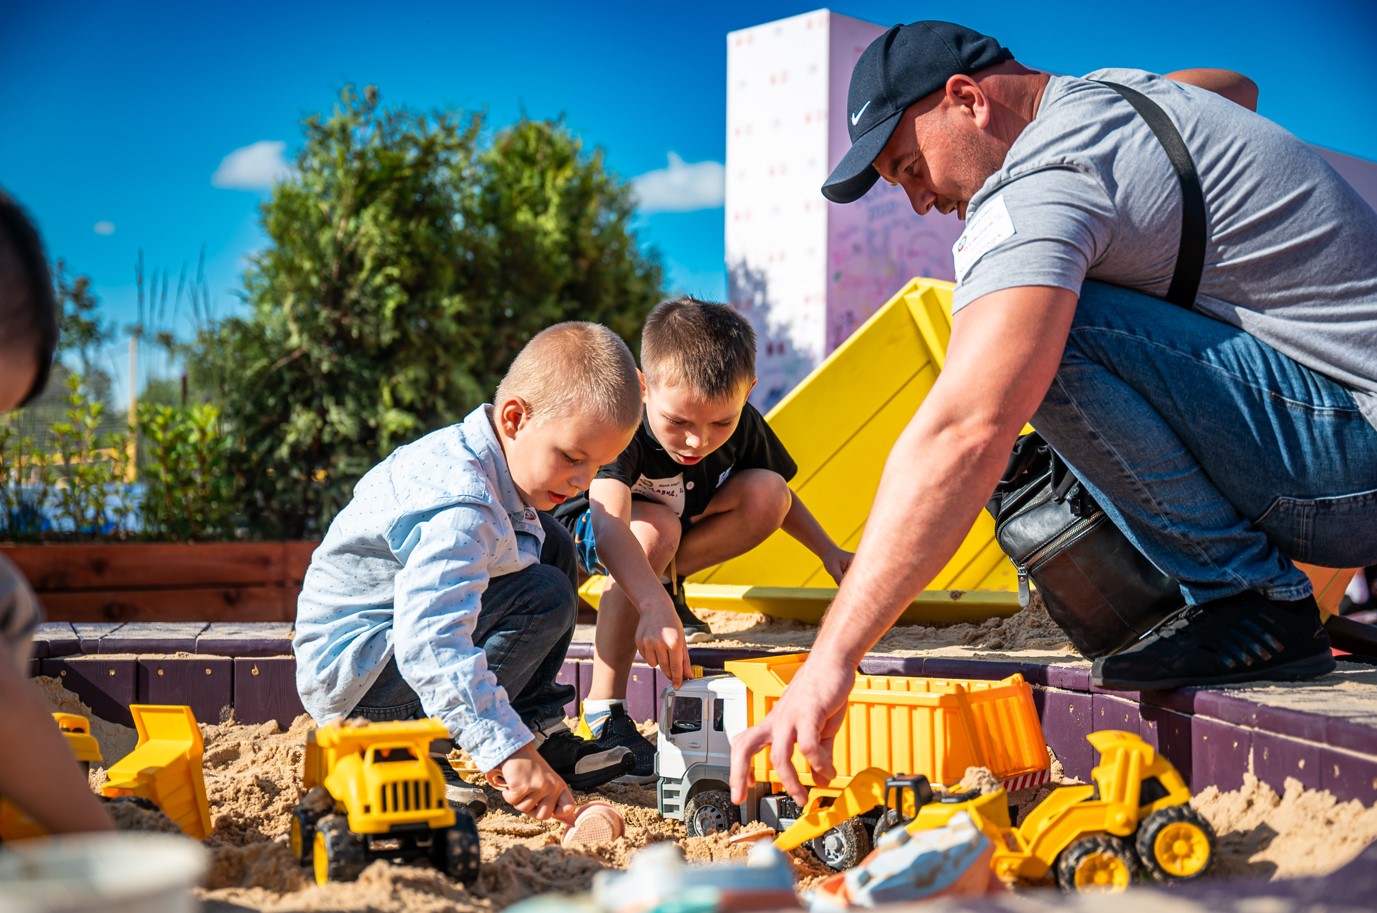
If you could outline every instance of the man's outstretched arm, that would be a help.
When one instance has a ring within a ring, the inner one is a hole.
[[[796,743],[814,774],[824,781],[834,775],[831,740],[838,729],[859,661],[954,554],[1000,478],[1016,435],[1035,410],[1056,373],[1077,300],[1074,292],[1050,287],[1023,287],[991,293],[957,312],[945,366],[934,387],[891,451],[857,554],[827,614],[809,658],[766,719],[734,741],[732,755],[733,801],[742,802],[751,783],[750,758],[765,745],[787,791],[800,803],[807,797],[789,761]]]

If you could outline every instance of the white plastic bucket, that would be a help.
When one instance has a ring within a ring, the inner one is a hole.
[[[117,833],[33,839],[11,842],[0,847],[0,913],[192,913],[200,907],[190,892],[207,870],[207,853],[198,843],[182,836],[157,833]]]

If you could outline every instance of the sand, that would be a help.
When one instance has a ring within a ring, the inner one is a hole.
[[[537,822],[506,807],[497,791],[489,790],[491,812],[479,822],[483,863],[479,879],[470,889],[427,867],[373,863],[355,883],[318,886],[290,856],[286,840],[290,811],[300,796],[300,769],[309,718],[302,716],[285,732],[276,724],[203,723],[205,776],[214,829],[205,842],[213,857],[206,884],[195,892],[207,912],[334,910],[424,913],[432,911],[498,911],[535,894],[587,892],[595,874],[605,868],[624,868],[633,853],[652,842],[668,840],[678,843],[691,863],[744,859],[750,843],[731,843],[727,834],[704,838],[687,838],[682,825],[656,814],[654,786],[613,786],[575,797],[581,801],[597,798],[612,802],[626,818],[625,836],[603,846],[561,848],[562,824]],[[1281,796],[1250,776],[1242,789],[1223,793],[1212,787],[1200,790],[1193,802],[1220,834],[1217,874],[1278,879],[1325,874],[1341,867],[1377,838],[1377,808],[1336,802],[1332,795],[1288,782]],[[943,627],[902,626],[887,636],[880,649],[894,653],[957,650],[964,655],[1011,652],[1045,654],[1063,663],[1071,651],[1044,613],[1034,610],[1003,620]],[[807,649],[815,628],[752,616],[709,613],[720,644]],[[132,729],[92,718],[92,729],[108,762],[123,756],[136,742]],[[90,716],[90,710],[55,679],[37,679],[54,708]],[[116,810],[122,828],[143,830],[166,829],[169,823],[158,813],[123,807]],[[793,854],[801,891],[831,873],[804,849]],[[1052,786],[1012,794],[1011,801],[1024,811],[1043,799]],[[988,788],[991,778],[973,769],[965,785]],[[1054,784],[1068,782],[1054,761]],[[93,786],[104,780],[103,768],[92,770]]]

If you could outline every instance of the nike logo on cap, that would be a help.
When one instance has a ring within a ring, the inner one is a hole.
[[[868,107],[871,102],[868,100],[859,111],[851,115],[851,122],[852,126],[856,126],[864,112]]]

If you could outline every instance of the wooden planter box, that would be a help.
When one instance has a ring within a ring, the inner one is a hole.
[[[0,545],[0,551],[21,569],[43,601],[49,620],[75,622],[292,621],[296,602],[316,541],[279,542]]]

